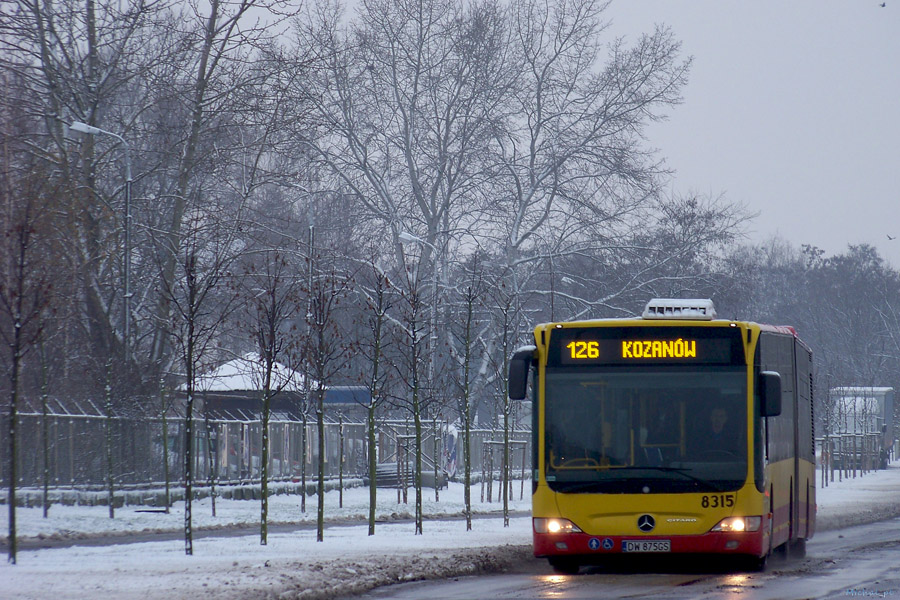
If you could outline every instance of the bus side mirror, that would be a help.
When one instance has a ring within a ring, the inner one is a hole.
[[[782,401],[781,378],[779,373],[772,371],[764,371],[759,374],[757,385],[760,399],[761,416],[766,417],[772,417],[780,415],[782,411]]]
[[[527,388],[528,374],[532,363],[534,359],[534,354],[536,350],[536,346],[524,346],[516,351],[513,355],[509,363],[508,384],[508,395],[511,400],[526,400]]]

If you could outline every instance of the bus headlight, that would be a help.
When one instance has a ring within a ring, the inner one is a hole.
[[[759,530],[763,519],[759,516],[751,516],[749,517],[729,517],[722,520],[709,531],[722,532],[754,532]]]
[[[534,532],[544,534],[561,534],[583,532],[580,528],[568,519],[556,518],[534,518],[533,521]]]

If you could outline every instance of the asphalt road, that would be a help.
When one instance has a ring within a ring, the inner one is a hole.
[[[638,563],[616,563],[582,569],[580,574],[572,576],[554,574],[545,560],[530,560],[509,573],[476,577],[462,577],[444,581],[401,584],[380,588],[358,598],[369,599],[449,599],[488,598],[493,600],[533,598],[573,599],[594,598],[643,598],[686,599],[690,598],[759,600],[764,599],[875,597],[900,597],[900,570],[896,567],[900,556],[900,518],[887,521],[820,533],[810,541],[806,559],[785,560],[771,559],[765,571],[758,573],[735,572],[732,565],[706,559],[649,557]]]

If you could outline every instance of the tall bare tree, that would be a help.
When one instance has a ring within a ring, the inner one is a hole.
[[[377,464],[378,452],[376,422],[377,411],[384,405],[387,395],[387,377],[389,370],[387,351],[390,338],[387,334],[390,318],[389,313],[394,302],[392,283],[387,274],[374,259],[366,266],[365,271],[372,271],[355,288],[365,305],[362,317],[365,321],[365,334],[359,344],[361,353],[365,358],[367,364],[363,367],[369,394],[369,398],[366,406],[367,422],[367,457],[369,477],[369,498],[368,535],[374,535],[377,503]]]
[[[125,155],[111,136],[86,137],[74,153],[64,134],[72,121],[79,121],[108,130],[137,142],[134,132],[142,111],[150,104],[146,75],[171,57],[178,44],[172,42],[174,29],[162,26],[170,13],[167,1],[130,1],[114,5],[70,0],[13,0],[4,4],[4,18],[0,24],[0,64],[18,77],[25,94],[19,100],[24,112],[43,122],[43,127],[33,132],[25,151],[56,165],[62,179],[70,184],[70,202],[62,208],[58,226],[68,240],[67,271],[71,276],[63,293],[77,300],[67,309],[69,322],[65,336],[68,353],[50,356],[63,364],[62,376],[72,375],[87,393],[99,394],[102,373],[111,357],[115,358],[122,389],[129,389],[124,380],[136,372],[124,364],[123,295],[122,281],[126,265],[123,256],[125,226]],[[92,376],[79,377],[85,366],[94,365]],[[77,360],[79,367],[73,370],[67,365]]]
[[[300,382],[293,379],[291,370],[279,369],[280,365],[296,354],[294,347],[299,343],[298,316],[302,311],[305,301],[301,291],[304,281],[297,274],[296,265],[290,264],[287,251],[273,248],[247,254],[240,284],[240,297],[246,302],[244,311],[259,359],[259,372],[255,374],[261,382],[262,396],[261,491],[260,520],[260,545],[267,545],[268,519],[269,447],[269,425],[272,399],[287,387],[299,387]]]
[[[8,460],[7,473],[9,485],[7,500],[9,520],[8,530],[9,542],[8,562],[16,564],[17,542],[16,520],[17,446],[18,405],[21,391],[20,377],[22,364],[27,354],[34,350],[40,339],[44,325],[44,314],[49,304],[52,270],[46,260],[48,247],[47,239],[49,231],[47,216],[52,196],[56,193],[41,167],[28,160],[25,165],[11,159],[11,142],[5,135],[0,150],[4,154],[0,175],[0,285],[0,337],[7,351],[2,358],[6,368],[5,386],[8,393]]]
[[[307,316],[309,336],[301,352],[308,364],[307,374],[311,378],[312,390],[315,400],[318,453],[317,514],[317,541],[324,541],[325,467],[326,463],[325,430],[325,397],[328,387],[337,375],[347,367],[350,345],[347,338],[340,329],[341,325],[340,315],[344,308],[344,303],[349,293],[351,277],[340,272],[332,254],[326,255],[319,251],[308,258],[313,261],[311,287],[307,292],[310,300]]]
[[[471,268],[467,270],[465,279],[459,284],[458,295],[458,317],[453,328],[454,337],[460,349],[457,359],[459,375],[454,378],[458,385],[459,411],[463,427],[463,437],[462,446],[464,461],[464,473],[463,477],[466,524],[467,531],[472,529],[471,485],[471,431],[474,417],[473,394],[479,328],[478,315],[489,287],[484,277],[484,271],[477,254],[472,259]]]
[[[404,263],[401,246],[402,235],[419,236],[422,252],[416,254],[419,290],[415,293],[424,310],[441,298],[433,292],[443,264],[447,263],[453,250],[455,230],[473,224],[474,199],[481,196],[486,164],[491,162],[492,135],[504,117],[504,104],[515,73],[507,61],[509,38],[504,8],[497,2],[442,2],[435,0],[376,1],[359,4],[355,19],[347,24],[329,7],[316,6],[307,25],[298,35],[301,56],[310,56],[316,48],[322,64],[301,87],[297,95],[310,98],[315,120],[321,124],[320,135],[310,142],[310,151],[356,199],[359,211],[369,224],[369,236],[389,240],[396,265]],[[447,341],[445,327],[422,335],[432,358]],[[434,380],[421,388],[434,394],[439,387]],[[431,306],[432,319],[429,325],[435,326],[438,307]]]
[[[413,420],[414,434],[414,475],[413,479],[415,496],[415,535],[421,535],[423,531],[422,461],[423,445],[423,431],[422,422],[431,399],[426,395],[423,382],[424,376],[423,369],[427,361],[425,341],[427,326],[418,271],[415,267],[406,267],[401,275],[401,284],[398,288],[400,300],[399,316],[400,336],[401,340],[399,344],[405,348],[400,358],[393,366],[402,382],[396,402],[402,408],[409,412]],[[407,486],[406,480],[401,485]]]
[[[176,255],[179,275],[164,292],[175,311],[170,333],[178,349],[185,382],[185,427],[184,460],[185,510],[184,516],[185,552],[188,556],[193,553],[192,509],[194,474],[194,411],[195,393],[199,372],[217,340],[219,329],[234,306],[234,294],[223,290],[223,280],[230,275],[228,270],[243,247],[234,237],[240,226],[240,219],[215,219],[199,211],[191,218],[189,235],[176,246],[168,246],[172,239],[167,236],[161,239],[159,267],[165,269],[171,255]]]
[[[239,130],[233,122],[241,118],[233,107],[247,105],[246,98],[240,98],[248,89],[265,81],[268,74],[263,62],[254,62],[254,52],[267,44],[278,31],[278,22],[291,14],[284,0],[240,0],[234,3],[214,0],[203,7],[192,8],[187,22],[196,28],[186,31],[187,51],[181,60],[193,70],[188,78],[179,71],[178,86],[171,90],[172,96],[164,99],[163,106],[175,103],[184,120],[173,127],[174,137],[168,141],[178,161],[161,181],[162,195],[166,201],[159,226],[166,236],[166,246],[177,251],[168,255],[160,274],[165,286],[170,286],[176,274],[176,259],[183,234],[184,219],[191,209],[191,199],[206,197],[198,191],[207,183],[200,177],[204,173],[215,174],[215,167],[233,147],[243,148],[245,144],[239,144],[240,132],[228,137],[229,130]],[[251,153],[251,162],[238,170],[231,180],[238,195],[245,196],[257,185],[260,148]],[[167,355],[167,336],[158,333],[154,338],[152,360],[161,363]],[[156,322],[166,322],[170,309],[169,299],[164,295],[159,298],[155,311]],[[252,139],[258,143],[266,143],[267,136],[257,131]],[[229,139],[229,145],[223,147],[217,138]],[[254,173],[250,180],[244,180],[248,172]]]

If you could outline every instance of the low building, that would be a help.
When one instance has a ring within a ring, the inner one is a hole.
[[[198,378],[196,396],[202,403],[200,410],[208,409],[211,419],[258,420],[263,410],[263,366],[255,354],[251,353],[227,362],[216,369]],[[280,363],[275,363],[270,386],[274,393],[270,402],[271,418],[285,420],[301,420],[304,410],[310,419],[314,413],[313,398],[307,398],[302,374],[292,370]],[[349,421],[364,422],[370,397],[368,389],[364,386],[328,386],[324,400],[326,420],[335,421],[342,417]]]
[[[859,386],[833,387],[829,392],[833,412],[829,430],[829,434],[846,435],[850,434],[863,435],[879,435],[879,448],[882,454],[882,465],[886,464],[895,442],[895,436],[893,419],[894,405],[894,389],[889,387]]]

